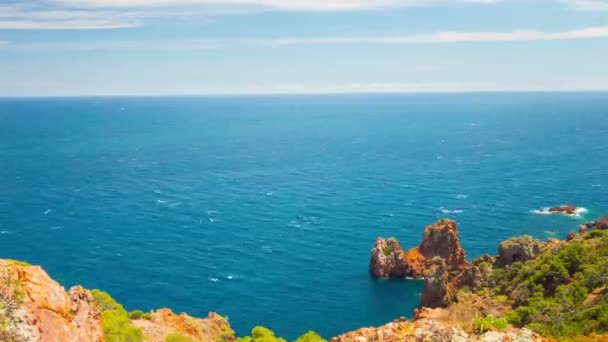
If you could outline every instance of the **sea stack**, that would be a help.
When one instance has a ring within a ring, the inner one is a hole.
[[[425,227],[421,244],[405,252],[398,241],[394,238],[384,239],[379,237],[371,251],[370,264],[370,274],[380,278],[401,278],[405,277],[422,278],[426,270],[430,269],[429,262],[435,257],[439,257],[444,260],[448,272],[464,270],[467,265],[465,253],[460,243],[456,221],[443,219]]]

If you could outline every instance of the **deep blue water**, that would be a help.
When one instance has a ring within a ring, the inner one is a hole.
[[[369,251],[377,236],[397,236],[406,248],[418,244],[424,226],[446,216],[457,219],[468,258],[495,252],[498,242],[513,235],[528,234],[541,238],[562,237],[582,222],[608,213],[608,93],[572,94],[536,94],[381,95],[229,97],[0,99],[0,255],[40,264],[66,287],[76,284],[107,290],[128,309],[167,307],[199,316],[213,310],[227,316],[239,334],[245,334],[253,325],[264,324],[289,339],[312,328],[329,337],[354,328],[384,323],[400,316],[410,316],[423,288],[420,281],[375,281],[368,276]],[[532,209],[571,202],[590,210],[581,218],[534,215]]]

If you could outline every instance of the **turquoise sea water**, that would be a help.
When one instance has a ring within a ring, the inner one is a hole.
[[[0,99],[0,257],[22,259],[42,266],[66,287],[76,284],[107,290],[128,309],[167,307],[201,316],[212,310],[227,316],[239,335],[261,323],[290,339],[312,328],[329,337],[354,328],[384,323],[400,316],[409,316],[418,303],[423,284],[418,281],[376,281],[368,275],[369,251],[377,236],[397,236],[406,248],[418,244],[425,225],[445,216],[457,220],[468,258],[495,252],[498,242],[508,237],[525,233],[541,238],[564,236],[582,222],[608,213],[608,93],[537,94],[380,95],[312,96]],[[535,215],[533,209],[572,202],[589,210],[582,218]]]

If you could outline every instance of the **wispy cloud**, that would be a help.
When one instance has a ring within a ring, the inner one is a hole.
[[[523,30],[516,30],[505,32],[482,32],[448,31],[422,35],[382,36],[335,37],[304,37],[282,38],[274,39],[267,42],[274,45],[327,44],[431,44],[452,43],[475,42],[498,42],[521,41],[541,41],[582,39],[599,38],[608,38],[608,26],[599,26],[567,31],[550,32]]]
[[[183,7],[209,7],[207,8],[220,7],[227,8],[234,7],[259,8],[274,9],[296,11],[337,11],[364,10],[391,7],[399,7],[419,5],[430,5],[446,1],[436,0],[52,0],[56,4],[79,8],[122,8]],[[471,2],[476,0],[458,0],[462,2]]]
[[[580,10],[589,11],[608,11],[608,0],[561,0],[564,2]]]
[[[73,10],[58,8],[50,8],[38,5],[26,4],[6,4],[0,6],[0,29],[26,30],[37,29],[111,29],[133,27],[142,25],[141,17],[133,12],[123,11],[122,12],[105,10]]]
[[[400,7],[441,5],[450,3],[494,3],[499,0],[334,0],[42,0],[28,3],[15,0],[9,0],[0,5],[0,29],[13,29],[17,30],[34,29],[110,29],[136,27],[143,25],[146,19],[162,17],[195,17],[199,18],[224,13],[244,13],[266,11],[318,11],[328,12],[373,10]]]
[[[519,30],[499,32],[447,31],[416,35],[368,36],[328,36],[306,37],[248,38],[217,38],[178,40],[134,40],[112,41],[76,42],[31,43],[11,43],[8,47],[19,50],[50,51],[74,51],[115,50],[186,51],[209,50],[239,46],[276,47],[299,45],[399,45],[424,44],[445,44],[499,42],[548,41],[586,39],[601,39],[608,38],[608,26],[598,26],[566,31],[546,32],[541,31]]]

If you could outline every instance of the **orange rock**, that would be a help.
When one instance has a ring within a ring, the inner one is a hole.
[[[440,257],[444,259],[449,272],[464,270],[468,264],[466,261],[465,253],[460,243],[456,222],[448,219],[438,220],[435,224],[425,227],[422,241],[420,245],[405,252],[396,239],[388,239],[378,238],[371,252],[370,263],[370,272],[377,277],[390,278],[411,277],[420,278],[424,276],[424,271],[427,270],[427,262],[435,257]]]
[[[209,342],[221,341],[222,342],[230,342],[235,341],[234,332],[231,328],[226,319],[219,315],[212,312],[204,319],[192,317],[184,313],[178,315],[169,309],[164,308],[151,312],[151,318],[149,321],[143,319],[133,320],[133,324],[142,329],[149,338],[149,342],[164,342],[168,334],[176,333],[190,337],[196,341]]]
[[[68,295],[62,286],[49,277],[47,273],[38,266],[22,266],[10,261],[0,259],[1,278],[5,281],[0,282],[0,294],[6,298],[11,298],[15,307],[9,315],[7,330],[19,339],[30,341],[51,342],[76,342],[81,341],[100,342],[105,341],[104,337],[101,316],[98,310],[93,306],[90,292],[80,287],[74,287]]]

